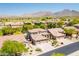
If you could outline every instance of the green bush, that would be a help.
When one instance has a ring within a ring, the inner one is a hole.
[[[6,40],[6,42],[5,40],[1,49],[1,52],[3,56],[7,56],[5,55],[12,56],[16,56],[20,55],[24,52],[27,52],[28,50],[24,44],[20,42],[16,41]]]
[[[48,23],[47,26],[47,28],[53,28],[53,24],[52,23]],[[55,27],[55,26],[54,25],[54,27]]]
[[[40,48],[36,48],[35,51],[37,51],[41,52],[42,50]]]
[[[22,32],[26,32],[28,30],[33,29],[33,25],[31,24],[24,24],[22,28]]]
[[[58,27],[62,27],[64,25],[64,21],[58,21],[57,24]]]
[[[3,33],[1,29],[0,32],[0,36],[3,36]]]
[[[13,31],[11,27],[5,27],[3,28],[2,29],[3,35],[13,34],[14,31]]]
[[[65,56],[65,54],[61,53],[54,53],[50,56]]]
[[[18,31],[13,34],[15,35],[20,34],[22,33]]]
[[[69,24],[74,25],[75,24],[79,24],[79,19],[73,19],[73,20],[69,22]]]
[[[37,23],[32,27],[35,28],[40,28],[45,29],[46,27],[46,25],[40,22],[41,23]]]
[[[20,34],[22,30],[22,28],[15,28],[9,27],[5,27],[1,29],[0,34],[1,35],[9,35],[16,34]]]
[[[53,40],[52,45],[52,46],[57,45],[58,41],[57,40]]]
[[[66,35],[70,35],[71,37],[72,34],[76,34],[78,32],[73,28],[64,28],[64,33],[65,31]]]

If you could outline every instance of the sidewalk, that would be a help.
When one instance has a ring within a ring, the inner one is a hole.
[[[79,56],[79,50],[77,51],[76,51],[68,55],[69,56]]]

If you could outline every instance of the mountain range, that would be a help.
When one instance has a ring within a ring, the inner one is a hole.
[[[64,9],[64,10],[56,12],[46,11],[40,11],[35,13],[27,14],[22,15],[24,16],[30,16],[35,17],[48,16],[79,16],[79,11],[74,10]]]
[[[35,17],[48,16],[79,16],[79,11],[73,10],[65,9],[57,12],[47,11],[41,11],[33,13],[25,14],[19,16],[26,17]],[[7,15],[6,17],[8,17]],[[11,17],[12,17],[12,16],[11,15]]]

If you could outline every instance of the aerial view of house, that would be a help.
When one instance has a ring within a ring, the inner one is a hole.
[[[0,3],[0,7],[3,7],[0,10],[0,56],[79,56],[79,7],[78,9],[79,4],[77,3],[78,4],[71,3],[73,4],[67,3],[68,4],[56,3],[57,4],[49,3],[36,3],[38,4],[32,3],[27,3],[29,4],[25,3],[24,4],[20,3],[10,3],[12,4],[6,3],[2,3],[1,5]]]

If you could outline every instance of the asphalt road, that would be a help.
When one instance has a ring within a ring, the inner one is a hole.
[[[70,44],[59,48],[45,53],[38,56],[49,56],[54,53],[64,53],[65,55],[69,55],[69,54],[74,52],[78,50],[79,50],[79,42],[75,42],[75,43]]]

